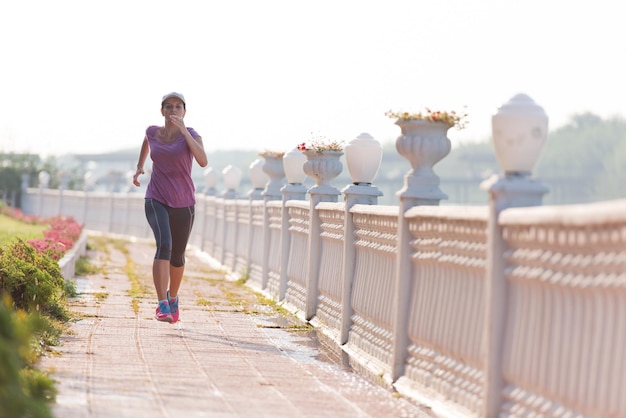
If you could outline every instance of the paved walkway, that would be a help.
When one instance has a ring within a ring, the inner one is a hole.
[[[60,390],[53,410],[56,418],[85,417],[182,417],[325,417],[431,417],[427,409],[368,382],[343,366],[319,345],[314,331],[287,313],[280,313],[247,287],[227,280],[199,254],[188,253],[185,278],[181,291],[181,322],[173,325],[157,322],[153,317],[156,304],[151,279],[153,244],[144,242],[127,242],[89,237],[91,263],[100,267],[102,272],[77,280],[80,296],[71,302],[71,309],[82,318],[72,324],[71,331],[56,348],[57,354],[42,359],[42,369],[50,371]]]

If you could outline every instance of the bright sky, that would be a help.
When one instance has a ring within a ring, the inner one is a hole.
[[[249,149],[287,151],[314,135],[348,141],[365,131],[384,143],[396,139],[400,130],[384,113],[388,110],[412,111],[427,107],[458,110],[466,105],[471,119],[466,130],[448,132],[453,142],[480,140],[490,137],[491,116],[498,107],[518,93],[526,93],[548,112],[551,130],[564,124],[573,113],[591,111],[603,117],[626,115],[626,41],[626,2],[611,0],[580,1],[512,0],[318,0],[314,1],[278,0],[179,1],[141,0],[74,1],[24,0],[0,3],[0,152],[29,152],[42,154],[101,153],[140,146],[146,126],[161,123],[160,102],[162,95],[177,90],[186,96],[188,108],[186,123],[201,133],[208,151],[219,149]]]

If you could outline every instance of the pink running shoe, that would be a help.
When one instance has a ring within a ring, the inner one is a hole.
[[[172,323],[173,319],[168,302],[166,301],[160,301],[158,306],[156,310],[155,319],[159,321],[164,322]]]
[[[179,314],[178,303],[179,299],[177,295],[174,299],[170,297],[169,291],[167,291],[167,300],[169,301],[169,305],[172,318],[172,324],[178,322],[179,318]]]

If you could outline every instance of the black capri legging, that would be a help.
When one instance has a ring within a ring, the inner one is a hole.
[[[195,215],[195,206],[191,206],[182,208],[173,208],[163,204],[153,199],[145,199],[145,211],[148,222],[153,231],[156,242],[156,250],[155,259],[165,260],[169,260],[171,265],[175,267],[182,267],[185,263],[185,251],[192,228]]]

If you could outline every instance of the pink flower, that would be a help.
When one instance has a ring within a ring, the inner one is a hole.
[[[26,242],[34,246],[39,253],[46,253],[55,259],[60,259],[70,249],[71,249],[80,236],[83,226],[77,223],[73,218],[59,216],[45,220],[51,225],[48,230],[44,231],[44,238],[33,239]]]

